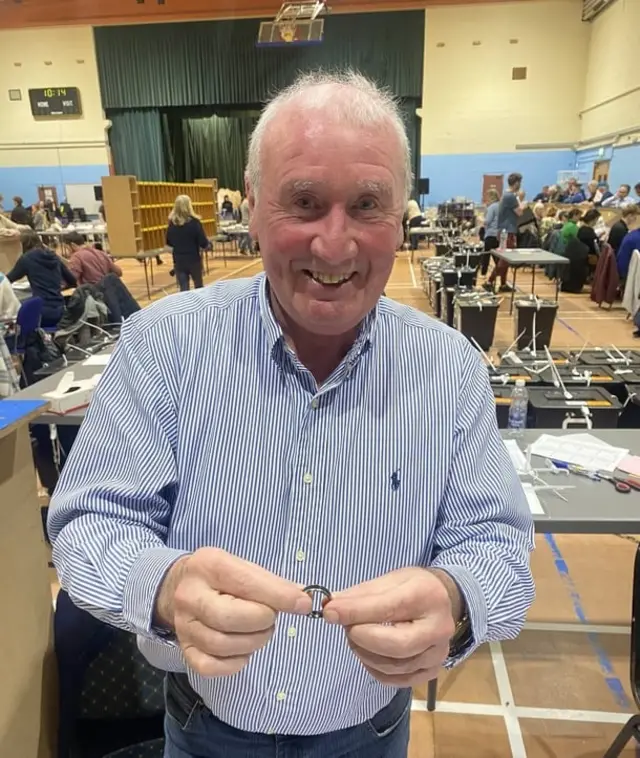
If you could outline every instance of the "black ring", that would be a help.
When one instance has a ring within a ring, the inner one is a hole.
[[[329,590],[321,585],[308,585],[302,589],[310,597],[313,603],[312,593],[316,592],[322,594],[324,598],[321,609],[317,610],[313,610],[307,615],[311,618],[316,618],[314,619],[322,618],[324,605],[331,600],[332,596]]]

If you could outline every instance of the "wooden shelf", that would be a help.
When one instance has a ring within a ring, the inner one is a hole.
[[[164,248],[169,214],[178,195],[188,195],[206,227],[207,236],[215,236],[217,226],[217,197],[218,185],[216,179],[196,180],[195,184],[156,182],[138,182],[134,176],[112,176],[102,178],[103,192],[111,252],[116,257],[134,257],[143,252]]]

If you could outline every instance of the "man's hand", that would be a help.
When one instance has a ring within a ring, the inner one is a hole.
[[[371,675],[384,684],[400,687],[419,685],[437,677],[441,666],[448,656],[450,640],[455,630],[455,619],[459,618],[463,603],[456,585],[447,575],[437,571],[419,568],[404,568],[336,594],[325,607],[323,616],[327,622],[344,625],[351,648]]]
[[[278,611],[308,615],[312,608],[311,599],[296,585],[271,573],[260,567],[216,548],[204,548],[180,560],[171,568],[161,586],[156,604],[156,622],[175,632],[187,663],[197,673],[206,677],[228,676],[237,673],[247,664],[251,655],[266,645],[272,636]]]

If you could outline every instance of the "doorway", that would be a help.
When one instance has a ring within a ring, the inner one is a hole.
[[[504,180],[504,175],[483,175],[482,194],[482,203],[487,204],[487,192],[492,189],[497,191],[498,195],[501,197],[503,192]]]
[[[610,168],[610,160],[605,160],[603,161],[597,161],[594,163],[593,176],[593,180],[600,182],[604,182],[608,183],[609,174]]]
[[[58,207],[57,188],[54,186],[38,186],[38,197],[41,202],[47,202],[48,200],[52,200],[55,207]]]

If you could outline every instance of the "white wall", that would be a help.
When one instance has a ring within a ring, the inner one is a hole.
[[[597,17],[590,25],[590,41],[586,69],[586,82],[581,127],[581,140],[587,140],[628,128],[637,127],[640,133],[640,65],[638,61],[640,26],[640,0],[619,0]]]
[[[584,81],[581,72],[587,57],[589,26],[581,21],[581,0],[546,0],[538,2],[499,3],[494,5],[437,7],[427,9],[424,81],[422,154],[457,154],[514,151],[517,144],[572,143],[580,138],[579,112],[584,100]],[[512,81],[512,67],[528,67],[528,75],[525,81]],[[510,44],[509,39],[519,39],[518,44]],[[640,0],[626,0],[639,6]]]
[[[0,69],[3,73],[0,97],[0,191],[7,198],[19,193],[28,202],[33,202],[37,184],[56,184],[63,195],[65,183],[99,182],[100,176],[106,173],[108,162],[92,29],[87,26],[75,27],[11,30],[0,30]],[[30,88],[56,87],[71,86],[79,88],[83,112],[82,116],[55,119],[35,118],[31,113],[28,92]],[[21,89],[22,101],[9,101],[8,89]]]

